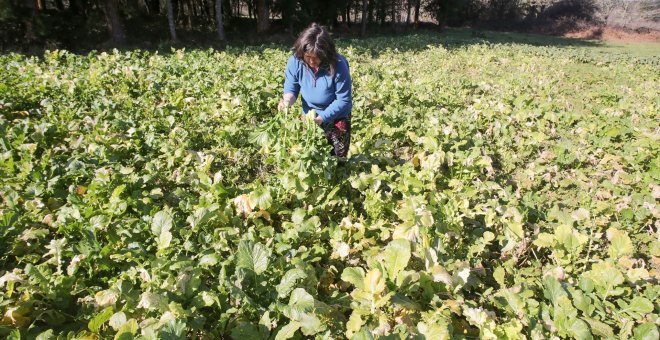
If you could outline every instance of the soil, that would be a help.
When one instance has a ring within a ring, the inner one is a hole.
[[[606,27],[594,25],[590,27],[582,27],[574,31],[564,33],[561,35],[568,38],[589,39],[595,39],[610,42],[660,42],[660,31],[644,28],[634,30],[630,29],[614,27]]]
[[[523,21],[518,23],[505,21],[486,21],[474,26],[485,30],[503,31],[544,35],[577,39],[598,40],[606,42],[627,43],[660,43],[660,25],[653,25],[650,27],[639,26],[635,28],[611,25],[607,26],[601,22],[572,16],[566,16],[552,19],[541,19],[529,21]]]

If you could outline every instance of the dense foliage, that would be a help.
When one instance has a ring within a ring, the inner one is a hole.
[[[112,43],[146,47],[174,42],[179,46],[206,46],[223,41],[246,43],[282,41],[283,37],[291,38],[313,21],[332,27],[334,33],[346,36],[401,32],[435,25],[457,27],[465,26],[560,35],[594,26],[610,25],[636,29],[659,29],[658,18],[660,3],[650,0],[378,0],[139,0],[0,0],[0,51],[36,51],[47,49],[89,50]]]
[[[82,56],[56,50],[37,58],[13,54],[0,57],[0,308],[0,335],[15,338],[184,338],[286,339],[303,337],[368,339],[473,337],[494,338],[658,338],[660,255],[658,199],[660,195],[659,58],[602,53],[593,47],[546,47],[523,44],[489,44],[477,37],[468,39],[409,36],[405,38],[339,42],[340,52],[350,61],[354,85],[353,137],[348,165],[338,168],[319,130],[311,121],[298,119],[299,105],[289,112],[276,112],[288,50],[283,46],[225,50],[97,52]]]

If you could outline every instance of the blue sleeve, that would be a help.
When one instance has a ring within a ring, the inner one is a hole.
[[[335,91],[336,99],[324,110],[317,111],[317,112],[324,122],[331,121],[348,115],[352,108],[352,81],[350,75],[348,63],[345,58],[341,57],[336,66],[335,73]]]
[[[288,93],[292,93],[296,99],[300,91],[300,86],[298,76],[298,67],[299,61],[292,55],[288,60],[285,71],[284,94]]]

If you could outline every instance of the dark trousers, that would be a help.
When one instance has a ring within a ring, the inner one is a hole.
[[[332,122],[325,123],[321,126],[328,142],[333,148],[330,154],[341,158],[345,158],[349,149],[351,133],[351,117],[337,119]]]

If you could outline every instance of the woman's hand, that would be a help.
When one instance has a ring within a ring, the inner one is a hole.
[[[278,104],[278,111],[282,111],[289,106],[287,102],[283,101],[285,100],[283,98]]]
[[[284,109],[292,106],[296,99],[294,95],[290,93],[287,93],[283,95],[283,97],[278,104],[278,110],[282,111]]]
[[[323,120],[320,116],[316,116],[314,119],[314,122],[318,125],[320,126],[323,122]]]

